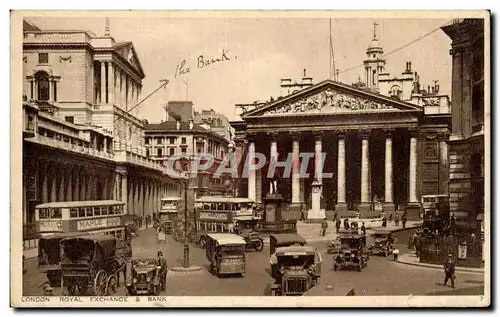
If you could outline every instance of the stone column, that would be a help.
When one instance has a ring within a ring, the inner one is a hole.
[[[439,194],[449,194],[449,170],[448,147],[448,134],[438,134],[439,146],[439,151],[440,155],[439,162]]]
[[[337,203],[335,208],[338,213],[344,213],[348,210],[347,206],[346,195],[346,164],[345,135],[345,131],[340,131],[337,136],[338,140],[338,147],[337,170]]]
[[[57,201],[65,201],[65,169],[66,169],[63,164],[62,168],[58,174],[59,174],[59,177],[60,181],[57,196]]]
[[[409,203],[418,203],[417,196],[417,139],[417,131],[411,131],[410,140],[410,149],[409,172]]]
[[[86,193],[87,187],[88,189],[87,177],[85,173],[82,173],[80,176],[80,189],[79,200],[83,201],[87,200]]]
[[[275,132],[269,132],[271,133],[267,133],[267,136],[270,141],[269,169],[272,165],[277,163],[278,158],[277,143],[277,133]],[[269,183],[269,187],[268,192],[270,195],[272,191],[272,186],[271,182],[273,178],[269,179],[266,174],[264,178]],[[260,170],[257,172],[258,176],[256,177],[261,178],[257,180],[257,184],[262,184],[262,179],[261,175]],[[276,173],[276,168],[275,171]]]
[[[129,202],[128,198],[129,196],[127,191],[128,187],[127,177],[127,173],[126,169],[121,169],[119,170],[120,174],[120,183],[117,185],[121,186],[121,197],[117,197],[117,200],[120,200],[125,203],[124,207],[124,211],[126,214],[130,213],[128,209],[129,205],[128,206]]]
[[[80,201],[80,181],[81,183],[80,174],[80,170],[78,166],[75,171],[75,180],[74,197],[74,201]]]
[[[311,196],[311,200],[312,208],[308,212],[308,222],[320,222],[326,217],[325,210],[321,209],[322,185],[322,169],[323,165],[322,160],[322,133],[316,133],[315,138],[315,147],[314,170],[314,180],[312,184]]]
[[[100,96],[101,94],[100,103],[101,105],[106,103],[106,80],[105,75],[106,77],[106,72],[105,62],[103,61],[100,62],[101,66],[101,72],[100,76],[101,86],[101,91]]]
[[[385,149],[385,187],[384,185],[385,194],[384,211],[386,215],[390,215],[394,211],[393,188],[393,171],[392,148],[392,136],[393,130],[386,130]]]
[[[292,133],[292,143],[293,141],[292,148],[293,156],[292,177],[292,204],[300,204],[300,155],[300,134],[296,133]]]
[[[50,77],[48,81],[49,87],[49,101],[54,101],[54,80],[51,78]]]
[[[358,212],[366,212],[370,211],[370,206],[371,206],[370,202],[369,191],[369,131],[361,131],[362,143],[361,174],[361,202],[358,208]]]
[[[108,192],[108,177],[106,176],[104,176],[103,179],[104,180],[103,185],[103,194],[102,198],[103,200],[107,200],[109,199]]]
[[[112,104],[113,105],[115,101],[115,88],[114,73],[114,69],[113,64],[110,60],[108,63],[108,92],[109,90],[108,99],[108,103]]]
[[[74,172],[70,169],[68,173],[68,175],[66,187],[66,201],[72,201],[73,199],[73,188],[72,172]]]
[[[144,191],[145,193],[144,189],[145,187],[143,182],[142,181],[138,184],[139,189],[138,202],[138,208],[139,216],[144,216]]]
[[[248,198],[253,201],[256,201],[256,171],[250,168],[249,166],[254,164],[255,156],[255,139],[251,139],[250,141],[249,139],[248,159]]]
[[[42,196],[42,203],[46,203],[49,202],[48,180],[49,168],[49,167],[47,163],[42,163],[43,167],[42,192],[41,198]]]

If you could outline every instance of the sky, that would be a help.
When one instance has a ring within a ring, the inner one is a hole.
[[[117,42],[129,40],[133,43],[146,76],[143,81],[142,98],[160,86],[159,79],[170,79],[169,85],[152,96],[136,109],[135,115],[156,123],[165,118],[164,105],[171,100],[192,100],[196,110],[213,109],[227,116],[229,120],[239,120],[234,105],[269,99],[280,95],[280,78],[301,79],[304,68],[308,76],[316,83],[329,78],[329,18],[215,18],[119,17],[109,17],[111,34]],[[332,38],[336,67],[340,69],[339,81],[348,84],[356,82],[359,76],[364,81],[364,70],[362,63],[366,56],[366,50],[373,37],[373,22],[378,23],[377,35],[386,53],[403,46],[439,27],[451,23],[449,19],[428,19],[416,18],[410,19],[332,18]],[[451,41],[440,29],[430,35],[386,57],[386,70],[393,77],[404,71],[406,61],[412,61],[412,70],[417,71],[423,86],[432,85],[432,80],[439,80],[441,93],[451,94],[451,57],[449,53]],[[104,35],[105,21],[104,17],[26,17],[26,20],[45,30],[64,29],[93,31],[98,36]],[[221,59],[223,51],[228,59],[223,61],[199,68],[198,59],[201,54],[204,61],[214,58]],[[176,69],[185,60],[184,69],[189,68],[191,72],[175,77]]]

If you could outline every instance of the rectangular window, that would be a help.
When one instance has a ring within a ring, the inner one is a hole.
[[[150,155],[149,149],[146,149],[146,156],[149,157]]]
[[[80,208],[78,212],[78,217],[85,217],[85,208]]]
[[[159,148],[157,150],[157,155],[158,157],[162,157],[163,153],[162,154],[162,150],[163,149]]]
[[[53,100],[56,101],[57,101],[57,83],[55,80],[53,83],[53,97],[54,95]]]
[[[169,143],[171,144],[175,144],[175,138],[169,138]]]
[[[70,218],[77,218],[78,216],[78,208],[71,208],[70,211]]]
[[[101,207],[94,207],[94,216],[100,216],[101,214]]]
[[[374,86],[376,83],[376,70],[373,70],[372,83]]]
[[[170,148],[170,155],[175,155],[175,149],[174,148]]]
[[[145,143],[146,145],[150,144],[150,138],[148,137],[145,138]]]
[[[163,138],[157,138],[157,144],[163,144]]]
[[[186,152],[186,148],[182,148],[181,151],[184,155]]]
[[[65,121],[72,123],[74,123],[74,116],[65,116]]]
[[[41,64],[47,64],[48,62],[48,53],[39,53],[38,56],[38,63]]]
[[[187,140],[186,142],[186,137],[182,137],[181,142],[182,144],[186,144]]]
[[[27,127],[27,131],[34,131],[34,120],[33,116],[29,115],[28,116]]]

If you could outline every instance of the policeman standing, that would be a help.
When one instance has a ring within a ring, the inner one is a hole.
[[[452,254],[448,254],[448,258],[447,262],[444,265],[445,276],[444,285],[446,286],[449,278],[451,281],[451,287],[454,288],[455,288],[454,284],[455,276],[455,264],[452,258]]]

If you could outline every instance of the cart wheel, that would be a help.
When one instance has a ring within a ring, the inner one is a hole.
[[[201,238],[200,236],[199,244],[200,242],[200,247],[204,249],[206,246],[206,239],[203,235]]]
[[[100,270],[95,277],[94,281],[94,285],[93,289],[95,297],[96,296],[101,296],[105,295],[106,285],[107,274],[104,270]]]
[[[262,251],[263,247],[264,243],[263,245],[263,241],[260,237],[255,243],[255,250],[258,251]]]
[[[107,280],[105,294],[109,296],[115,293],[117,288],[117,277],[114,275],[110,275]]]

